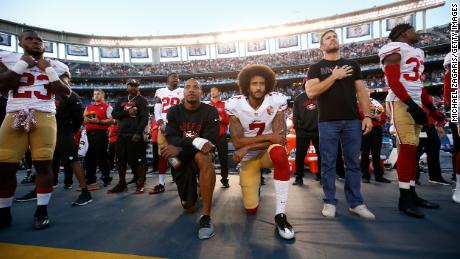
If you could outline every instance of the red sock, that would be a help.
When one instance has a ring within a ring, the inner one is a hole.
[[[288,159],[286,151],[284,147],[280,146],[275,146],[270,150],[269,154],[272,161],[274,165],[274,179],[277,180],[284,181],[288,181],[290,177],[290,173]]]
[[[163,158],[160,157],[158,165],[158,173],[161,174],[165,174],[167,169],[167,160]]]
[[[415,176],[416,172],[415,171],[416,151],[417,147],[415,145],[401,144],[399,146],[399,150],[397,162],[397,171],[399,182],[409,183],[411,180],[415,180]]]

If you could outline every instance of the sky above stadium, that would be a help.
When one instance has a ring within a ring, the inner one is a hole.
[[[20,23],[62,31],[87,34],[121,36],[170,35],[211,32],[233,30],[294,22],[330,16],[337,14],[346,13],[396,1],[370,0],[330,0],[326,1],[296,0],[229,0],[225,1],[205,0],[192,1],[188,0],[177,1],[119,0],[71,0],[47,0],[43,1],[29,0],[0,0],[0,19],[8,20]],[[448,23],[450,18],[450,1],[446,1],[446,6],[427,11],[427,27]]]

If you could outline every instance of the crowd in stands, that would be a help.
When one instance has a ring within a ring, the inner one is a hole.
[[[266,64],[272,68],[276,68],[311,64],[317,62],[322,58],[323,54],[319,48],[305,50],[243,57],[229,58],[175,62],[171,62],[156,64],[138,64],[96,63],[66,62],[69,66],[73,75],[77,77],[114,77],[166,75],[172,70],[179,74],[197,74],[217,72],[229,72],[238,71],[247,64]],[[353,59],[364,57],[377,55],[379,49],[387,42],[387,38],[379,38],[370,40],[345,44],[341,46],[341,53],[344,58]],[[420,37],[420,41],[416,46],[421,47],[432,46],[449,43],[447,35],[449,35],[449,26],[440,27],[436,27],[425,33],[419,33]]]

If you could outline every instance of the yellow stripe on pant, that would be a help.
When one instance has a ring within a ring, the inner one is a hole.
[[[79,259],[83,258],[100,259],[155,259],[161,257],[153,257],[141,256],[125,254],[119,254],[102,252],[98,252],[78,250],[57,248],[43,247],[37,246],[23,245],[0,243],[0,258],[11,259]]]

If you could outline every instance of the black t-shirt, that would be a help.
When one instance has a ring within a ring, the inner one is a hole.
[[[294,127],[298,136],[318,136],[318,114],[317,99],[310,99],[304,91],[296,97],[293,106],[293,121]]]
[[[210,141],[215,145],[219,134],[220,125],[218,112],[216,108],[207,104],[201,103],[199,109],[191,111],[186,109],[184,103],[177,104],[169,109],[167,115],[168,122],[165,131],[166,138],[169,144],[182,148],[182,155],[190,154],[193,153],[194,148],[192,144],[193,140],[197,137],[204,138]]]
[[[346,65],[353,67],[353,73],[351,76],[335,81],[333,85],[326,91],[317,97],[319,110],[319,122],[342,120],[360,120],[358,109],[355,85],[355,80],[362,80],[361,70],[357,62],[352,61],[341,58],[341,59],[334,61],[329,61],[323,59],[309,68],[308,76],[309,80],[317,78],[322,81],[331,75],[333,70],[336,66],[340,67]]]

